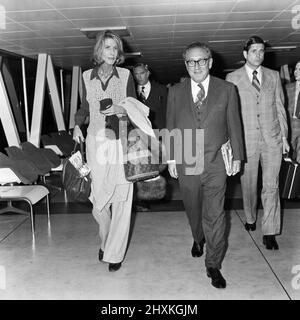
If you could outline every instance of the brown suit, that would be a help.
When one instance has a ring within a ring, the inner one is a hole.
[[[223,80],[210,76],[210,79],[207,96],[198,114],[196,110],[191,91],[191,79],[187,79],[181,83],[177,84],[169,89],[167,109],[167,130],[179,129],[182,134],[186,128],[194,132],[198,129],[204,129],[204,171],[199,175],[186,175],[186,170],[189,166],[185,161],[181,164],[176,161],[180,187],[184,204],[194,239],[198,244],[205,237],[207,247],[205,260],[206,266],[220,269],[225,247],[225,225],[224,202],[226,186],[226,175],[225,168],[221,153],[221,146],[230,138],[235,160],[243,160],[243,146],[241,124],[238,107],[237,95],[233,85]],[[174,157],[173,152],[184,150],[184,145],[175,144],[171,150],[170,160]]]
[[[282,137],[287,137],[287,123],[286,112],[284,108],[284,100],[280,77],[278,72],[261,66],[262,78],[259,95],[255,90],[247,74],[245,66],[227,75],[227,80],[233,83],[237,86],[241,105],[241,109],[244,129],[247,159],[244,167],[244,171],[241,177],[241,182],[243,195],[244,209],[247,222],[252,224],[256,221],[257,209],[257,190],[258,168],[260,162],[262,164],[263,186],[261,197],[264,210],[262,221],[262,231],[264,235],[277,235],[280,231],[280,203],[278,183],[278,177],[281,165],[282,157]]]
[[[294,83],[290,83],[285,86],[287,104],[288,118],[290,126],[291,131],[291,135],[290,139],[292,147],[294,151],[294,156],[296,161],[300,162],[300,138],[299,140],[300,134],[300,119],[293,118],[294,108],[295,104],[295,100],[296,82],[292,82]]]

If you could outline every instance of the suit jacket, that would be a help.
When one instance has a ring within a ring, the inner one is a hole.
[[[299,135],[300,131],[300,119],[297,119],[293,118],[294,108],[295,104],[295,100],[296,82],[285,84],[286,110],[287,108],[288,118],[288,123],[290,126],[290,130],[291,136],[290,136],[292,144],[294,141]]]
[[[165,86],[154,81],[151,81],[151,89],[149,95],[144,103],[150,108],[149,118],[151,122],[154,129],[162,129],[166,127],[166,115],[167,93],[167,89]]]
[[[262,67],[262,79],[260,89],[260,93],[258,97],[256,91],[251,82],[247,74],[245,66],[227,75],[226,80],[232,82],[237,86],[240,100],[246,147],[246,152],[247,156],[253,155],[257,149],[261,136],[266,145],[274,147],[282,147],[282,137],[287,137],[288,133],[287,118],[284,106],[284,97],[280,78],[278,72],[264,67]]]
[[[294,82],[285,85],[286,103],[288,114],[289,118],[292,119],[293,115],[295,102],[295,98],[296,82]]]
[[[204,129],[204,171],[214,170],[215,171],[225,170],[223,159],[221,153],[221,146],[230,138],[233,151],[234,160],[243,160],[243,146],[241,122],[236,91],[233,85],[221,79],[211,76],[210,79],[205,106],[202,111],[200,121],[197,120],[191,89],[191,79],[189,78],[184,81],[173,86],[169,90],[167,109],[167,129],[170,131],[177,128],[182,134],[186,128],[194,132],[198,129]],[[177,159],[173,152],[179,149],[184,153],[184,147],[186,143],[196,144],[195,139],[189,139],[185,142],[184,139],[182,145],[177,144],[170,147],[170,159]],[[182,164],[177,163],[178,174],[185,174],[186,170],[189,166],[184,159]]]

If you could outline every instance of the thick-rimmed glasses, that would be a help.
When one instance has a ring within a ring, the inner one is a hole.
[[[186,62],[188,67],[195,67],[198,63],[198,66],[205,66],[207,62],[210,58],[202,58],[204,59],[194,60],[187,60]]]

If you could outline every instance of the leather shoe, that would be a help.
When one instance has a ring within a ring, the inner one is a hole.
[[[103,257],[104,253],[102,249],[100,247],[99,252],[99,261],[102,261],[103,259]]]
[[[255,222],[251,224],[249,223],[245,223],[245,229],[248,231],[255,231],[256,229],[256,223]]]
[[[263,238],[263,243],[266,247],[266,249],[270,250],[275,249],[273,250],[278,250],[279,248],[278,244],[276,240],[275,235],[264,235]]]
[[[109,270],[110,272],[114,272],[120,269],[121,265],[121,261],[120,263],[109,263]]]
[[[216,287],[217,288],[226,288],[226,281],[223,277],[219,269],[209,267],[211,268],[207,268],[207,275],[210,279],[211,277],[211,282],[212,286]]]
[[[203,248],[205,241],[205,239],[204,239],[199,242],[201,243],[197,243],[196,241],[194,241],[191,251],[192,256],[195,257],[201,257],[203,254]]]

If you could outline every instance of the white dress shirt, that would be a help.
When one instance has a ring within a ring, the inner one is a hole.
[[[144,93],[145,99],[147,99],[150,93],[151,88],[151,84],[149,80],[145,85],[138,85],[138,95],[139,93],[139,96],[142,91],[142,87],[144,87]]]
[[[246,71],[250,81],[252,84],[253,74],[254,69],[250,68],[246,63],[245,65]],[[262,73],[261,66],[260,66],[256,69],[255,70],[257,71],[257,75],[256,76],[261,86],[262,82]]]
[[[197,95],[200,89],[198,85],[198,83],[191,79],[191,88],[193,100],[196,104],[197,98],[198,100]],[[202,85],[204,89],[205,93],[204,100],[207,96],[209,84],[210,76],[209,74],[205,79],[205,80],[201,82]]]
[[[198,85],[198,83],[191,79],[191,88],[193,100],[196,104],[197,98],[198,100],[197,95],[200,89]],[[201,83],[204,89],[205,93],[204,100],[207,96],[208,90],[210,78],[210,75],[208,75]],[[168,163],[174,163],[175,165],[176,161],[173,159],[171,159],[166,162]]]

